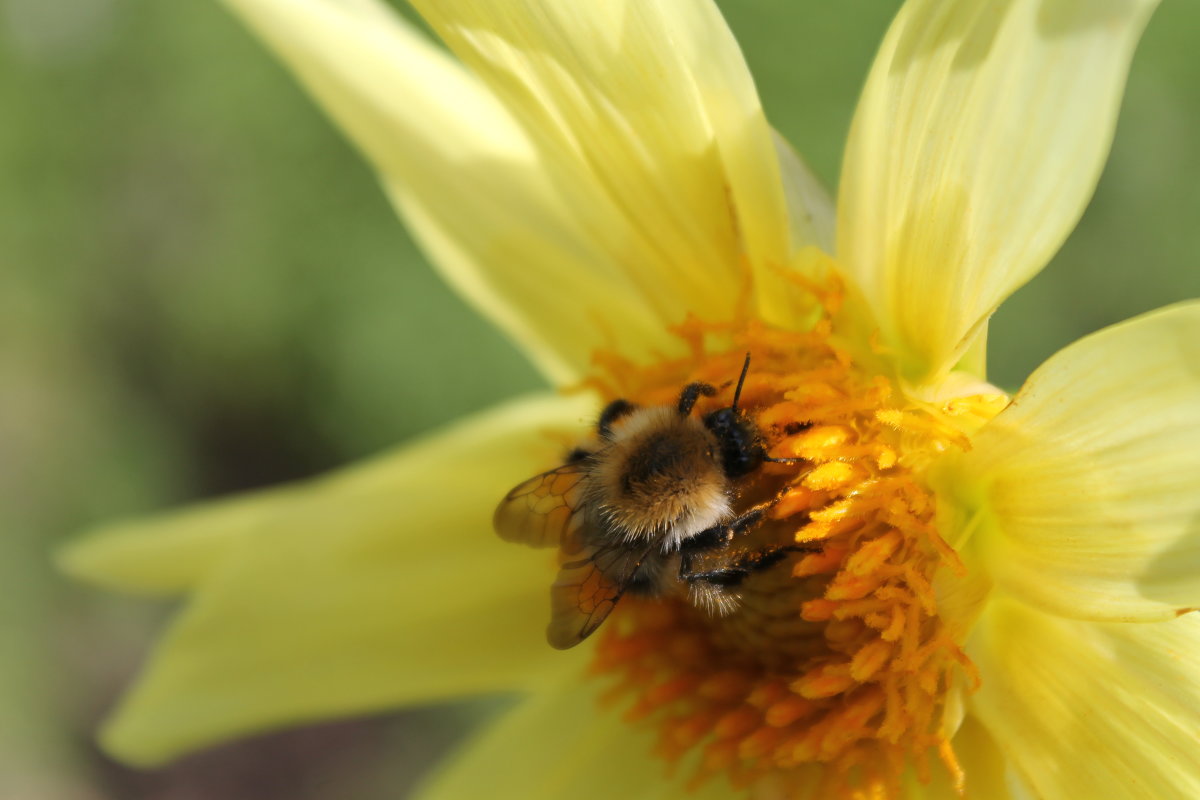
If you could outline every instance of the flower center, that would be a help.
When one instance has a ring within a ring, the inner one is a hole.
[[[696,607],[685,598],[624,598],[601,634],[592,669],[614,683],[607,699],[627,704],[626,718],[658,728],[658,753],[669,761],[691,763],[695,783],[726,773],[737,787],[783,779],[787,797],[899,796],[901,776],[911,767],[920,781],[929,780],[934,753],[959,786],[963,778],[948,740],[957,724],[949,697],[979,680],[939,609],[934,577],[965,575],[965,567],[934,526],[935,499],[921,477],[942,452],[969,445],[955,414],[987,419],[999,409],[995,395],[956,399],[953,406],[934,407],[905,400],[886,377],[863,374],[831,341],[826,320],[808,332],[781,331],[756,323],[723,327],[690,320],[677,330],[692,350],[688,357],[640,368],[605,353],[596,358],[606,377],[590,381],[605,394],[646,405],[673,404],[681,386],[699,380],[720,389],[697,402],[699,415],[728,406],[746,353],[753,359],[740,399],[772,458],[797,459],[791,463],[767,463],[737,484],[736,507],[774,500],[765,518],[751,533],[757,543],[794,552],[743,581],[735,610],[721,617]]]

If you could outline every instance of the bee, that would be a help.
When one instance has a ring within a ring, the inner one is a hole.
[[[800,460],[768,458],[756,425],[737,405],[751,360],[748,353],[730,405],[699,417],[692,413],[700,396],[714,397],[718,390],[706,382],[685,385],[674,405],[641,407],[618,398],[598,415],[596,440],[573,449],[562,465],[519,484],[505,496],[494,514],[494,527],[501,538],[537,547],[560,547],[562,562],[551,592],[551,619],[546,631],[549,644],[564,650],[582,642],[602,624],[626,593],[654,597],[679,596],[714,615],[726,615],[738,606],[738,588],[747,576],[781,561],[788,553],[810,549],[795,545],[740,548],[733,545],[762,520],[773,499],[738,513],[734,508],[740,483],[768,461],[790,463]]]

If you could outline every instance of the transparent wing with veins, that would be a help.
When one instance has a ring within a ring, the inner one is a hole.
[[[564,546],[564,551],[570,553],[579,552],[575,538],[584,521],[583,504],[583,490],[587,471],[584,463],[570,463],[535,476],[517,486],[507,494],[495,511],[493,522],[497,534],[506,541],[517,542],[536,547]],[[568,545],[574,545],[577,549],[568,549]]]
[[[551,587],[552,618],[547,628],[547,640],[556,649],[567,649],[583,641],[597,629],[612,611],[655,549],[657,545],[631,549],[627,543],[618,540],[608,544],[591,548],[584,547],[588,552],[584,557],[562,564],[557,579]]]
[[[559,547],[563,562],[551,590],[551,620],[546,631],[549,643],[559,649],[570,648],[587,638],[606,619],[652,553],[653,547],[631,547],[623,538],[606,535],[589,521],[585,506],[587,466],[581,462],[573,462],[533,477],[520,484],[507,494],[495,512],[494,527],[502,539],[538,547]]]

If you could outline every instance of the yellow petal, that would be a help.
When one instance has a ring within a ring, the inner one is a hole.
[[[965,799],[970,800],[1023,800],[1029,795],[1018,777],[1012,773],[1011,763],[994,739],[975,717],[969,715],[953,739],[954,750],[965,775]]]
[[[779,163],[789,215],[793,247],[797,249],[810,245],[818,247],[825,253],[832,254],[834,250],[835,210],[834,203],[827,190],[803,159],[781,135],[775,132],[774,141]]]
[[[72,577],[110,590],[140,594],[174,594],[186,591],[204,579],[242,538],[269,525],[276,516],[298,501],[293,488],[260,492],[160,515],[108,524],[87,533],[61,550],[56,560],[59,568]]]
[[[771,136],[741,52],[715,6],[707,0],[617,0],[605,3],[553,3],[535,0],[483,4],[469,0],[416,0],[415,5],[449,46],[488,83],[538,144],[575,208],[615,263],[623,264],[665,317],[679,319],[689,310],[706,317],[728,317],[746,277],[739,255],[745,250],[758,279],[785,264],[789,249],[787,213]],[[772,308],[778,301],[760,285],[760,301]]]
[[[553,434],[579,428],[585,403],[542,397],[511,403],[379,461],[338,475],[275,502],[252,535],[242,536],[203,580],[159,644],[143,674],[102,733],[107,750],[130,763],[153,764],[222,739],[290,723],[363,712],[464,694],[532,686],[557,663],[544,638],[554,566],[545,554],[501,542],[491,531],[491,513],[499,497],[514,484],[554,462],[563,444]],[[208,518],[215,525],[228,518],[219,507]],[[157,533],[170,538],[171,526],[163,521]]]
[[[779,145],[788,146],[766,122],[752,77],[736,40],[712,0],[660,0],[656,3],[631,0],[629,7],[645,13],[651,6],[662,21],[656,21],[651,32],[667,37],[656,42],[659,48],[674,47],[681,55],[693,86],[678,87],[694,92],[711,129],[723,175],[724,188],[714,182],[709,188],[715,195],[723,188],[735,219],[737,237],[753,271],[758,314],[763,319],[783,326],[793,322],[795,288],[782,275],[794,250],[817,243],[818,229],[832,204],[821,205],[822,188],[815,177],[797,194],[781,175],[784,156]],[[796,226],[797,217],[813,220],[808,230]],[[791,164],[795,180],[797,163]]]
[[[839,198],[838,257],[861,285],[903,373],[915,382],[935,382],[968,351],[981,327],[1000,302],[1045,265],[1074,226],[1090,198],[1109,149],[1130,60],[1142,30],[1158,0],[912,0],[903,6],[885,39],[859,103],[846,151]]]
[[[596,700],[603,686],[572,672],[517,707],[469,742],[449,760],[413,795],[413,800],[460,800],[485,797],[495,800],[613,800],[617,798],[637,800],[725,800],[731,796],[728,786],[716,780],[693,792],[685,790],[683,778],[668,779],[666,763],[653,757],[654,736],[651,731],[622,722],[618,711],[602,709]]]
[[[1200,302],[1160,310],[1091,335],[1052,357],[1030,377],[1011,405],[980,432],[969,455],[957,466],[962,481],[982,487],[978,501],[989,523],[976,537],[978,560],[997,585],[1052,613],[1089,619],[1124,620],[1168,619],[1180,608],[1200,606]]]
[[[942,763],[931,764],[931,779],[929,783],[920,783],[912,769],[906,773],[904,784],[905,797],[911,800],[997,800],[1023,800],[1027,798],[1017,776],[1011,774],[1008,760],[987,731],[976,718],[968,716],[952,740],[955,757],[964,775],[963,788],[965,793],[960,793],[948,771]]]
[[[629,345],[633,354],[645,352],[665,336],[662,323],[623,272],[600,252],[573,218],[541,155],[521,127],[481,84],[443,52],[419,36],[381,3],[363,0],[350,3],[327,0],[228,0],[229,4],[269,43],[383,176],[400,208],[413,216],[414,233],[448,281],[522,347],[550,379],[561,383],[574,380],[587,365],[592,351],[601,344]]]
[[[1097,624],[1055,618],[1014,602],[1002,602],[988,610],[968,648],[983,677],[982,688],[970,698],[971,708],[1014,764],[1036,797],[1052,800],[1103,798],[1110,800],[1193,800],[1200,795],[1200,761],[1195,757],[1200,724],[1200,616],[1193,614],[1170,622]]]

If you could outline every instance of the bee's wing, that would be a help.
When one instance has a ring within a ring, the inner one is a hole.
[[[538,475],[518,485],[505,496],[494,513],[493,524],[498,535],[504,540],[523,543],[536,547],[548,547],[568,543],[583,523],[582,503],[586,467],[581,463],[570,463]]]
[[[617,542],[611,545],[595,548],[585,557],[565,563],[561,566],[557,579],[551,588],[552,617],[547,629],[547,641],[556,649],[567,649],[581,642],[595,631],[611,612],[655,547],[630,549],[627,543]]]

